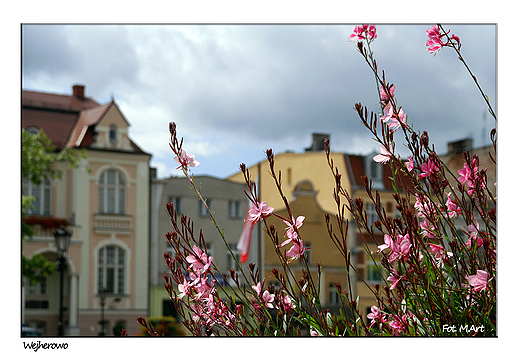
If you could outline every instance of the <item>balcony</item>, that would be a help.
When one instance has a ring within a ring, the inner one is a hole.
[[[133,231],[132,226],[132,216],[126,215],[102,214],[94,214],[94,221],[93,226],[94,232],[99,233],[110,233],[129,234]]]

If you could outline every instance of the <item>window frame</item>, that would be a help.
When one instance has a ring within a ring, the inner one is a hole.
[[[208,211],[206,207],[202,201],[201,200],[197,201],[199,202],[199,215],[201,216],[208,217],[210,216],[210,212],[212,209],[212,200],[208,198],[207,200],[206,198],[206,203],[210,211]]]
[[[28,208],[26,213],[27,215],[46,216],[52,216],[52,181],[47,178],[42,181],[41,185],[36,185],[28,179],[24,180],[22,190],[24,196],[30,196],[34,197],[34,201],[30,203],[35,207],[32,209]]]
[[[117,245],[106,245],[98,250],[98,291],[102,288],[106,289],[106,293],[110,295],[125,295],[126,291],[127,263],[126,250]],[[108,248],[114,248],[113,264],[108,261]],[[110,278],[109,276],[109,269],[112,270]],[[108,284],[109,277],[111,280],[111,284]]]
[[[118,214],[122,215],[126,214],[126,180],[124,175],[118,170],[114,168],[110,168],[103,171],[100,176],[98,181],[99,197],[99,214]],[[114,173],[114,183],[111,184],[109,174]],[[113,190],[113,199],[111,196],[110,190]]]

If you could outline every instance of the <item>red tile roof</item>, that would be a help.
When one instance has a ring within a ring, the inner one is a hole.
[[[365,158],[364,156],[356,155],[345,154],[344,156],[350,180],[352,182],[353,186],[364,187],[364,183],[361,177],[369,175],[366,171],[364,162]],[[390,178],[392,176],[391,167],[388,165],[383,165],[383,178],[382,182],[385,190],[393,190],[392,182]],[[402,182],[405,187],[412,185],[412,181],[405,175],[402,175],[399,171],[397,174],[400,178],[399,182]],[[403,189],[402,185],[400,188]]]
[[[21,106],[21,114],[22,128],[26,129],[30,127],[35,127],[44,131],[47,136],[52,142],[56,150],[60,150],[64,148],[79,147],[88,147],[95,141],[95,126],[104,116],[110,107],[117,106],[113,101],[102,105],[92,99],[87,97],[83,97],[84,86],[73,86],[73,95],[66,95],[54,94],[31,91],[22,91]],[[135,152],[144,153],[135,143],[130,140],[130,144]]]
[[[89,97],[79,98],[72,95],[63,95],[39,92],[31,91],[22,91],[22,106],[52,109],[59,110],[64,110],[79,111],[92,108],[101,105]]]

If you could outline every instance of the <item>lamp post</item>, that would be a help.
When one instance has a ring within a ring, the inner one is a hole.
[[[66,254],[71,240],[72,234],[63,227],[65,226],[61,226],[54,234],[55,240],[59,255],[59,261],[60,281],[60,298],[59,317],[58,332],[58,336],[64,336],[63,306],[64,275],[64,271],[66,270]]]
[[[105,336],[105,302],[107,289],[103,287],[99,289],[99,293],[101,302],[101,323],[102,329],[100,333],[99,332],[99,336]]]

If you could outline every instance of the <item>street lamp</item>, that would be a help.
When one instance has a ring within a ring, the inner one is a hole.
[[[64,226],[60,226],[60,227],[54,234],[55,240],[59,255],[59,266],[58,268],[60,272],[60,298],[59,317],[58,332],[58,336],[64,336],[63,306],[64,275],[64,271],[66,270],[66,254],[72,237],[72,233],[66,230]]]
[[[99,332],[99,336],[104,336],[106,335],[105,330],[105,302],[107,289],[103,287],[99,289],[99,293],[101,302],[101,323],[102,329],[100,333]]]

